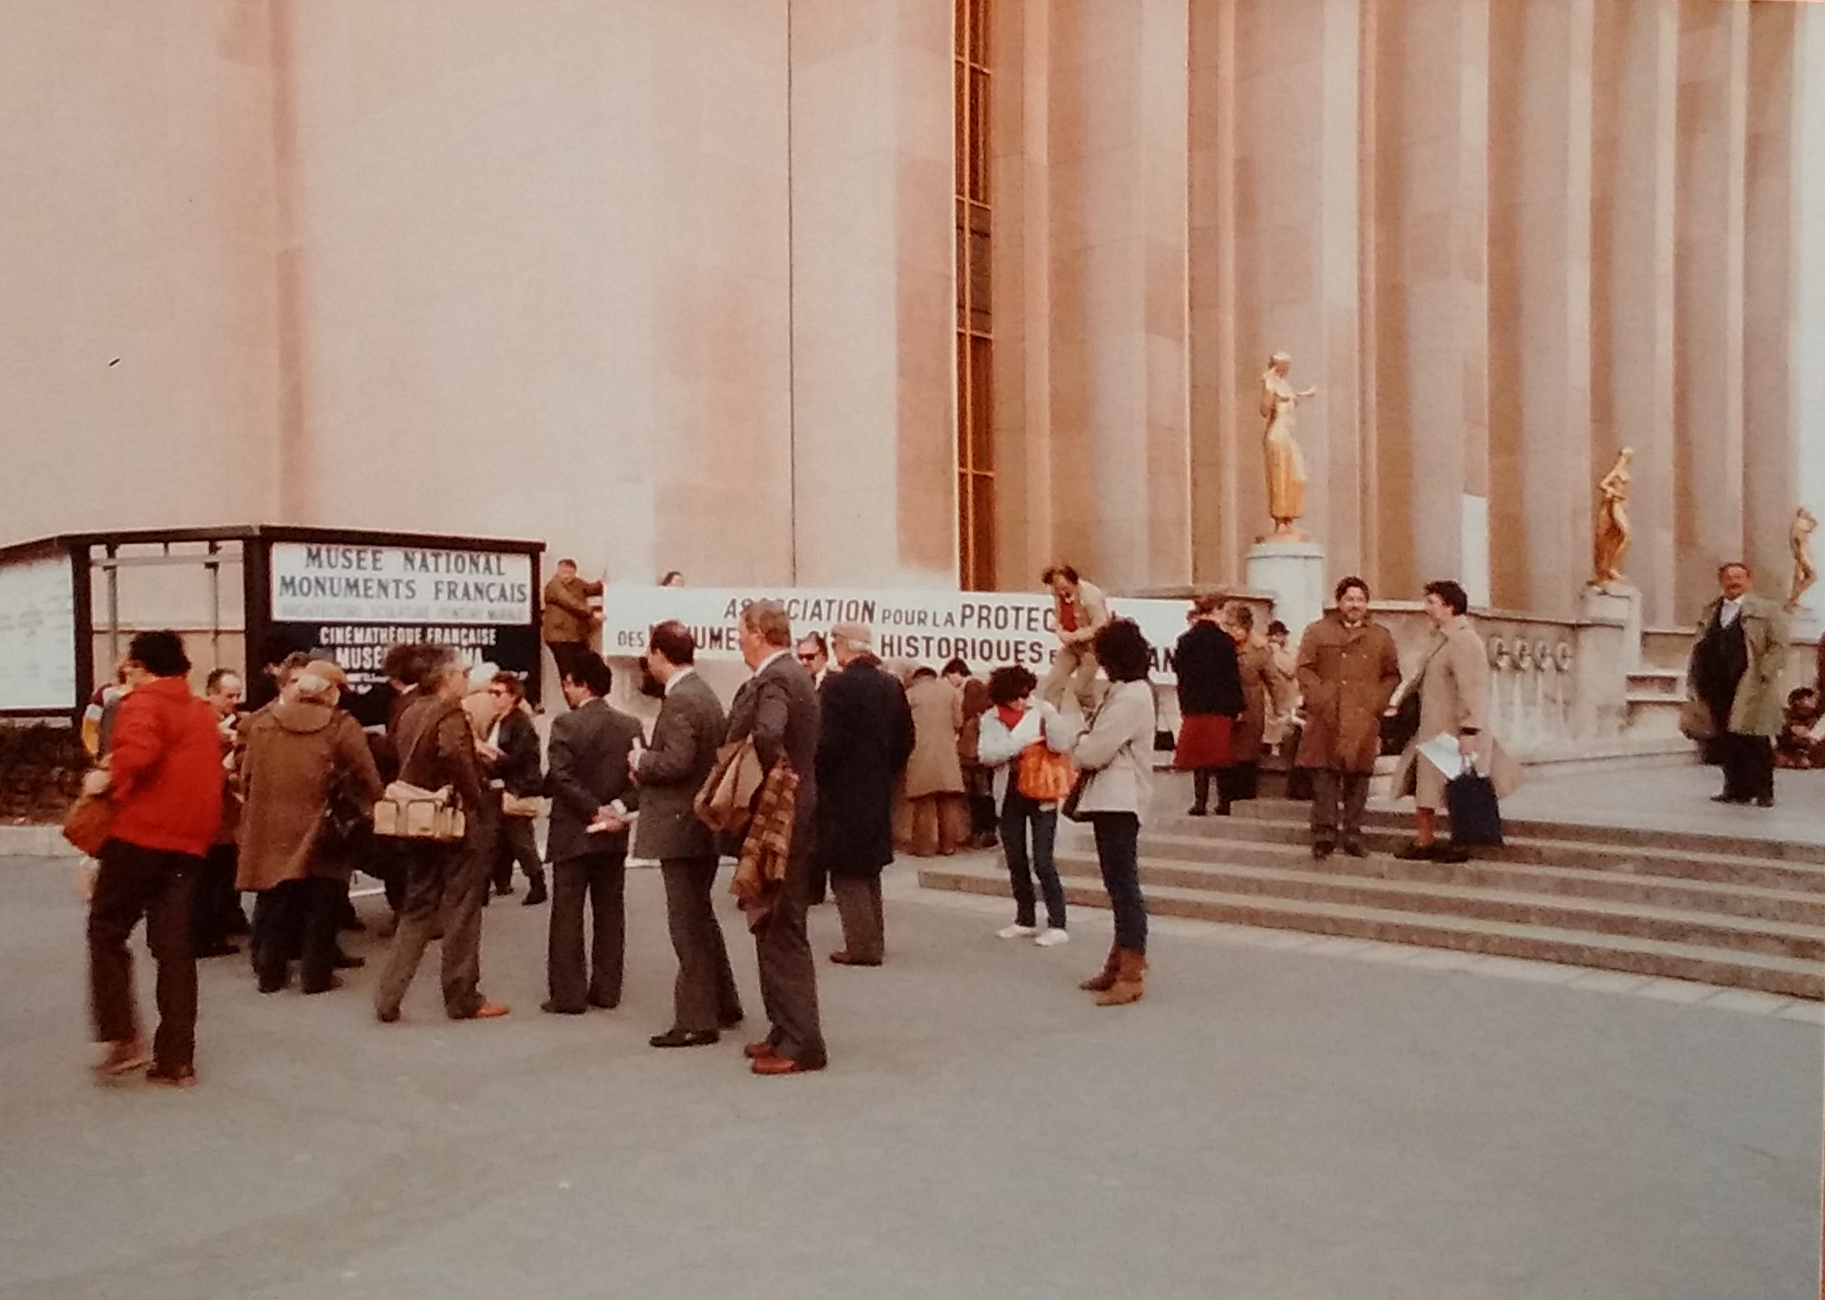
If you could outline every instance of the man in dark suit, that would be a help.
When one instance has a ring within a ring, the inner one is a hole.
[[[773,906],[753,929],[763,1002],[771,1025],[769,1036],[746,1047],[755,1074],[787,1074],[825,1068],[827,1056],[819,1019],[815,969],[806,929],[813,827],[817,798],[818,702],[809,673],[793,658],[789,615],[779,602],[762,600],[748,605],[742,612],[739,630],[740,651],[755,675],[741,688],[731,705],[728,740],[737,741],[751,735],[763,773],[786,761],[798,777],[793,831],[787,869]]]
[[[829,955],[832,963],[876,967],[884,961],[884,925],[880,879],[882,870],[893,860],[892,814],[896,788],[913,747],[913,718],[905,690],[872,653],[872,632],[866,625],[846,623],[833,628],[830,641],[837,668],[828,675],[819,693],[820,739],[816,762],[818,781],[816,852],[819,867],[827,873],[842,922],[844,948]]]
[[[575,656],[560,683],[572,711],[553,719],[547,788],[552,800],[547,851],[552,870],[548,957],[549,998],[541,1009],[554,1014],[583,1014],[588,1006],[614,1008],[621,997],[625,946],[625,865],[631,820],[638,801],[628,768],[641,734],[638,721],[603,702],[613,683],[609,667],[593,652]],[[586,897],[593,917],[593,943],[585,966],[584,911]]]
[[[634,838],[637,856],[659,860],[665,888],[669,932],[679,966],[674,991],[675,1012],[672,1027],[648,1040],[656,1048],[694,1047],[718,1042],[721,1028],[736,1025],[744,1018],[723,935],[711,901],[719,860],[711,830],[694,814],[693,801],[713,767],[728,724],[716,694],[694,671],[695,640],[683,625],[672,620],[652,627],[644,663],[648,673],[663,689],[663,700],[649,748],[633,755],[634,775],[641,792],[641,810]]]

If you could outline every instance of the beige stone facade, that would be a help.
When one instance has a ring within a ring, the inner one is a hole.
[[[952,0],[66,0],[0,6],[1,441],[10,473],[2,541],[82,528],[269,522],[532,536],[624,581],[680,568],[692,583],[937,585],[957,581],[956,144]],[[1306,522],[1336,573],[1359,571],[1393,598],[1452,575],[1493,606],[1571,618],[1588,571],[1595,484],[1623,444],[1634,446],[1634,544],[1625,562],[1652,626],[1684,626],[1722,560],[1746,553],[1784,587],[1786,524],[1799,504],[1825,510],[1825,4],[1703,0],[987,0],[993,360],[994,579],[1017,588],[1062,556],[1113,590],[1240,582],[1246,549],[1267,527],[1254,387],[1271,351],[1285,349],[1316,396],[1300,417],[1310,480]]]

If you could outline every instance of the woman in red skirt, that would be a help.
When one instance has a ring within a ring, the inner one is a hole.
[[[1235,763],[1231,734],[1237,718],[1245,709],[1236,643],[1221,623],[1222,599],[1215,595],[1201,595],[1194,600],[1190,625],[1177,641],[1174,657],[1181,724],[1175,755],[1175,768],[1193,771],[1195,795],[1190,816],[1207,815],[1213,773]],[[1220,782],[1216,814],[1229,815],[1230,807]]]

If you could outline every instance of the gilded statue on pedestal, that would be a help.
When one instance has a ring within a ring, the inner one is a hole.
[[[1632,533],[1628,512],[1628,500],[1631,477],[1629,467],[1634,453],[1631,447],[1623,447],[1619,453],[1615,464],[1599,483],[1600,500],[1594,538],[1594,564],[1591,585],[1600,587],[1627,582],[1620,568],[1621,558],[1629,546]]]
[[[1790,546],[1794,564],[1794,570],[1788,599],[1783,608],[1789,613],[1798,612],[1803,595],[1814,585],[1817,575],[1811,552],[1811,537],[1817,526],[1817,520],[1807,508],[1802,506],[1798,509],[1790,531]]]
[[[1286,380],[1292,360],[1287,353],[1276,352],[1262,378],[1260,413],[1266,422],[1264,448],[1269,510],[1275,529],[1268,540],[1301,540],[1296,524],[1303,514],[1306,476],[1302,452],[1295,437],[1297,403],[1316,394],[1316,387],[1296,392]]]

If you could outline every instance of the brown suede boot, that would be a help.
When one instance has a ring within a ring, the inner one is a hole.
[[[1120,950],[1118,956],[1118,968],[1113,984],[1096,999],[1098,1006],[1124,1005],[1141,999],[1144,992],[1144,978],[1146,963],[1144,954],[1128,950]]]
[[[1101,973],[1081,982],[1079,986],[1082,990],[1102,993],[1110,989],[1116,981],[1120,949],[1112,945]]]

